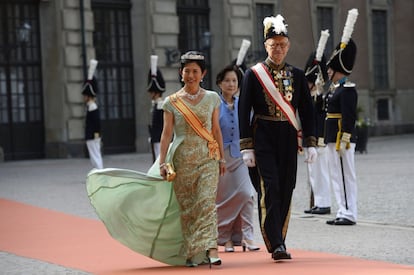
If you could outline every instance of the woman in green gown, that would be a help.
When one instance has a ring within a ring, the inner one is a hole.
[[[203,89],[199,85],[206,72],[204,56],[197,52],[188,52],[182,56],[180,72],[184,86],[172,96],[166,98],[163,106],[164,112],[164,125],[161,141],[159,158],[146,174],[122,169],[112,169],[94,170],[88,176],[87,184],[88,194],[95,209],[111,235],[116,239],[133,250],[159,261],[172,265],[186,265],[192,267],[202,263],[221,264],[217,248],[217,216],[215,203],[219,176],[225,172],[222,138],[219,122],[219,114],[220,98],[216,92]],[[175,96],[182,100],[199,119],[217,143],[214,149],[210,148],[206,139],[200,136],[187,122],[183,114],[170,101]],[[167,182],[167,162],[173,164],[176,176],[173,182]],[[211,150],[215,150],[220,159],[212,158]]]

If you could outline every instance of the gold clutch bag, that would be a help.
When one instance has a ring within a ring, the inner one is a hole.
[[[170,163],[166,163],[165,165],[167,173],[167,177],[166,175],[167,181],[169,181],[170,182],[174,180],[176,176],[176,172],[175,172],[172,164]]]

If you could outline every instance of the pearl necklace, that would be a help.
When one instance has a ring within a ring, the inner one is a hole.
[[[192,94],[189,93],[183,89],[184,92],[186,97],[191,100],[193,100],[197,99],[201,92],[201,88],[196,92],[198,93]]]

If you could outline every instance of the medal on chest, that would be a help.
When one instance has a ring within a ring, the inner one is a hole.
[[[287,101],[291,101],[293,97],[293,91],[294,93],[292,82],[292,74],[288,67],[286,70],[282,70],[277,72],[274,77],[275,81],[275,83],[279,91],[284,97]]]

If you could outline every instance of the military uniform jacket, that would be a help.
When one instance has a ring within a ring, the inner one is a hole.
[[[315,133],[317,138],[324,138],[325,131],[324,130],[325,126],[326,110],[327,95],[319,94],[321,95],[317,95],[315,100],[314,101],[315,121]]]
[[[162,98],[158,98],[153,104],[153,106],[151,112],[151,117],[150,134],[151,142],[154,143],[160,142],[160,140],[163,128],[163,111],[162,107],[163,103],[163,99]]]
[[[86,140],[90,140],[95,138],[95,133],[99,134],[98,138],[99,137],[101,136],[100,131],[101,133],[100,116],[98,107],[96,103],[92,101],[87,103],[86,119],[85,126],[85,138]]]
[[[356,142],[355,129],[355,125],[357,113],[357,92],[355,88],[355,84],[346,82],[348,83],[341,84],[333,91],[329,92],[328,96],[327,107],[327,115],[325,123],[325,143],[335,143],[338,137],[341,138],[343,133],[347,133],[351,134],[351,142]],[[341,119],[337,118],[328,118],[334,114],[341,114]],[[340,120],[341,128],[339,128],[338,120]],[[338,136],[338,132],[341,134]]]
[[[288,120],[276,104],[272,101],[269,95],[267,95],[252,69],[250,67],[246,72],[243,79],[243,83],[239,98],[239,121],[241,150],[248,149],[253,149],[253,138],[252,119],[264,117],[271,118],[268,120],[283,121]],[[306,80],[303,71],[288,64],[284,64],[278,68],[271,68],[265,60],[264,64],[269,70],[285,100],[289,100],[294,109],[299,111],[300,121],[302,126],[303,142],[303,146],[315,146],[314,121],[314,112],[312,100]],[[250,111],[253,110],[253,118]]]

